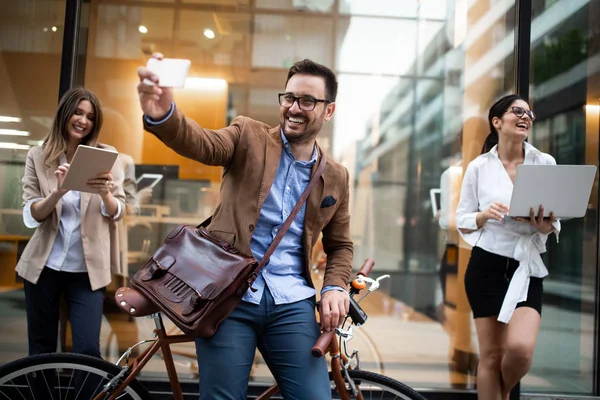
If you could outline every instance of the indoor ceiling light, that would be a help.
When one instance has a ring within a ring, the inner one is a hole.
[[[600,110],[600,105],[596,105],[586,104],[585,107],[586,111],[593,112],[599,112]]]
[[[185,89],[200,90],[222,90],[227,87],[227,83],[224,79],[208,78],[201,78],[191,77],[185,79],[184,87]]]
[[[27,150],[31,147],[28,145],[24,145],[15,143],[1,142],[0,143],[0,149],[12,149],[23,150]]]
[[[148,33],[148,29],[144,25],[140,25],[138,29],[140,33],[144,34]]]
[[[51,30],[54,32],[57,32],[58,28],[56,26],[52,26]]]
[[[8,116],[0,116],[0,122],[21,122],[21,118]]]
[[[24,131],[12,129],[0,129],[0,135],[22,136],[28,136],[31,134],[27,131]]]
[[[206,28],[203,33],[204,33],[204,36],[209,39],[213,39],[215,38],[215,34],[214,31],[208,28]]]

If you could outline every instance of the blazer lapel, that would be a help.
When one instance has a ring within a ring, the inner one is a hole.
[[[321,209],[320,208],[321,200],[328,180],[326,179],[327,167],[323,172],[316,185],[307,200],[306,205],[304,224],[305,252],[305,258],[307,259],[307,263],[310,263],[311,254],[308,250],[311,248],[312,238],[314,231],[314,226],[318,218]],[[311,173],[311,177],[315,172],[320,161],[320,157],[313,166]],[[322,149],[318,149],[320,156],[322,153]]]
[[[266,198],[274,181],[281,157],[283,143],[281,137],[280,126],[278,126],[269,130],[268,133],[267,143],[265,147],[265,166],[261,183],[258,202],[258,209],[261,209]]]
[[[80,215],[82,220],[84,219],[89,203],[91,199],[92,194],[90,193],[84,192],[80,192]]]
[[[46,186],[45,191],[42,191],[40,186],[40,193],[43,194],[44,192],[49,193],[58,186],[58,181],[54,173],[56,169],[55,167],[48,165],[44,163],[45,169],[45,174],[46,180],[45,184]],[[57,213],[57,220],[60,220],[62,207],[62,203],[60,199],[55,208]]]

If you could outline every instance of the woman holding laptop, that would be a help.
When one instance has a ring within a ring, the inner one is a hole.
[[[36,228],[17,265],[17,272],[24,280],[28,330],[29,355],[56,352],[59,317],[59,299],[64,295],[72,328],[73,348],[74,352],[100,357],[99,341],[105,288],[111,281],[111,265],[118,266],[119,244],[111,243],[109,228],[111,222],[120,218],[125,210],[123,186],[123,174],[118,164],[111,172],[103,173],[87,181],[90,192],[67,190],[62,185],[76,150],[80,144],[103,149],[115,149],[97,142],[102,124],[102,111],[98,100],[92,92],[82,88],[74,88],[65,93],[60,101],[49,133],[41,146],[32,147],[28,152],[23,182],[24,224],[30,228]]]
[[[465,241],[473,247],[465,275],[465,289],[473,312],[478,337],[480,357],[477,374],[477,390],[479,400],[507,400],[511,390],[529,370],[539,330],[542,304],[542,279],[548,273],[539,254],[546,252],[545,245],[548,236],[554,231],[558,237],[560,224],[551,213],[549,218],[543,218],[543,205],[538,211],[537,218],[532,208],[529,218],[506,218],[515,180],[517,166],[521,164],[556,165],[553,157],[536,149],[526,141],[535,117],[527,102],[516,95],[508,95],[498,100],[489,110],[488,120],[491,131],[486,140],[481,154],[469,164],[464,175],[456,217],[457,226]]]

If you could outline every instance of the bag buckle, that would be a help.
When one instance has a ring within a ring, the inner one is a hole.
[[[202,300],[202,295],[194,291],[189,301],[189,303],[185,310],[182,311],[182,315],[186,316],[190,314],[195,310],[197,306],[203,299]]]
[[[257,273],[256,272],[252,272],[248,277],[247,284],[248,282],[248,286],[252,292],[256,292],[258,289],[257,290],[254,286],[253,288],[253,283],[254,283],[257,277]]]
[[[148,270],[149,272],[152,276],[153,277],[159,272],[165,271],[166,270],[159,262],[154,259],[152,259],[153,263],[149,268]]]

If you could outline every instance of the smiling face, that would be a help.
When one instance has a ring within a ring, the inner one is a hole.
[[[512,109],[513,107],[517,107],[527,111],[530,110],[528,103],[522,100],[517,100],[512,103],[501,117],[495,117],[492,122],[498,134],[507,138],[511,138],[521,140],[525,140],[530,132],[533,122],[526,112],[520,117],[515,114]]]
[[[335,109],[335,103],[330,103],[318,102],[312,111],[301,110],[296,100],[291,107],[286,107],[280,106],[280,123],[287,140],[293,143],[307,143],[315,139],[321,129],[324,122],[330,120]],[[311,96],[316,99],[325,99],[326,92],[325,85],[325,80],[321,77],[303,74],[296,74],[291,77],[286,86],[285,92],[296,97]]]
[[[69,142],[77,143],[78,144],[93,130],[96,117],[96,110],[90,101],[86,100],[81,100],[77,105],[75,110],[69,119],[66,128],[68,134]]]

